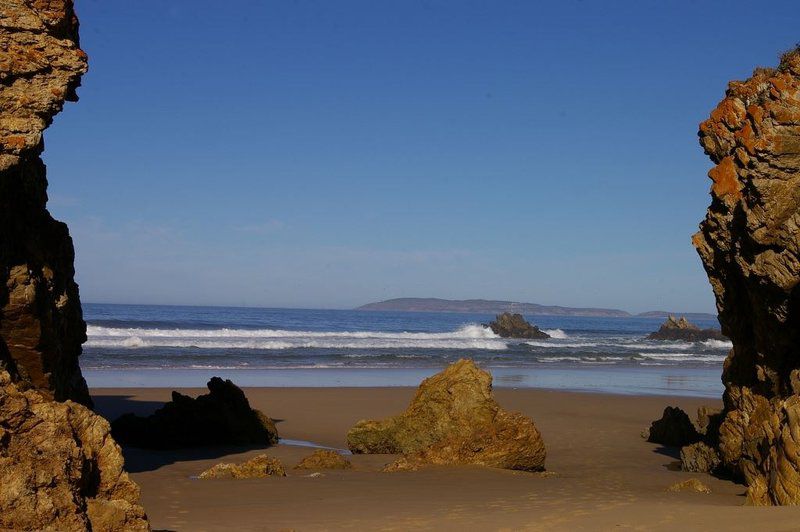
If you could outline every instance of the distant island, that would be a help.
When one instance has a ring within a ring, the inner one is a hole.
[[[355,309],[361,311],[429,312],[441,312],[491,314],[498,314],[507,312],[538,316],[570,316],[593,317],[624,317],[665,318],[671,315],[681,315],[693,320],[716,319],[715,315],[707,313],[694,313],[659,311],[650,311],[635,315],[621,309],[591,308],[578,308],[507,301],[478,299],[462,300],[452,300],[436,298],[398,298],[366,304]]]

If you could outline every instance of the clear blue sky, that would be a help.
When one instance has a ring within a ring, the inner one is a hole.
[[[713,311],[713,296],[690,240],[709,203],[708,161],[695,140],[697,127],[723,95],[728,80],[746,78],[756,65],[775,65],[778,53],[800,39],[795,2],[668,1],[281,1],[77,0],[83,47],[91,58],[77,104],[69,104],[46,135],[52,213],[69,224],[76,244],[76,268],[84,302],[242,305],[341,308],[392,297],[496,298],[576,306]]]

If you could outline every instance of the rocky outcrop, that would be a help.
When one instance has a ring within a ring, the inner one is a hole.
[[[546,339],[551,336],[542,331],[537,327],[527,322],[521,314],[514,314],[506,312],[496,316],[496,319],[487,325],[494,333],[501,337],[506,338],[541,339]]]
[[[701,481],[695,478],[689,478],[691,479],[676,483],[668,487],[665,491],[670,492],[690,492],[707,494],[711,493],[711,489]]]
[[[0,371],[0,530],[87,530],[108,531],[149,530],[146,516],[139,502],[139,489],[123,469],[124,460],[119,447],[111,437],[108,422],[85,407],[72,401],[58,402],[50,400],[35,390],[21,390],[6,371]]]
[[[77,362],[85,332],[73,267],[73,245],[66,226],[52,218],[46,208],[47,200],[45,166],[40,157],[43,147],[43,132],[66,101],[75,101],[80,78],[87,68],[87,57],[78,44],[78,25],[70,0],[6,0],[0,4],[0,150],[0,364],[21,386],[39,389],[44,396],[58,400],[71,399],[87,405],[92,404]]]
[[[702,329],[691,323],[684,317],[677,319],[673,316],[669,316],[667,320],[661,326],[658,331],[652,333],[647,336],[648,339],[653,340],[682,341],[695,342],[713,340],[726,341],[727,339],[719,329]]]
[[[719,454],[715,449],[704,442],[700,441],[683,447],[680,452],[681,464],[681,469],[688,472],[713,473],[719,468],[720,464]]]
[[[661,444],[666,446],[675,447],[680,447],[694,443],[701,439],[701,435],[699,434],[686,413],[681,409],[677,407],[666,407],[660,419],[652,422],[650,427],[646,434],[648,442]]]
[[[194,398],[172,391],[172,400],[148,417],[143,417],[132,414],[125,414],[112,423],[113,436],[121,443],[137,447],[163,449],[226,444],[242,444],[271,445],[278,442],[278,433],[273,420],[251,407],[243,391],[229,380],[224,380],[214,376],[207,384],[210,393]]]
[[[473,464],[501,468],[532,471],[543,471],[546,453],[544,443],[534,423],[522,414],[509,412],[501,408],[492,396],[492,378],[489,373],[481,370],[470,360],[462,359],[448,367],[442,372],[423,381],[411,403],[405,412],[382,421],[360,421],[348,432],[347,439],[350,450],[355,453],[398,454],[406,455],[398,469],[416,468],[420,464]]]
[[[265,454],[261,454],[254,458],[240,464],[226,463],[217,464],[199,475],[199,479],[207,479],[230,478],[234,479],[265,478],[271,476],[286,477],[285,468],[277,458],[271,457]]]
[[[319,449],[303,459],[295,467],[295,469],[304,470],[339,469],[352,469],[352,463],[339,453],[335,451],[327,449]]]
[[[759,68],[744,82],[730,82],[726,96],[699,129],[700,143],[715,165],[710,172],[712,202],[693,242],[699,253],[715,294],[723,332],[734,345],[723,367],[724,407],[720,427],[707,437],[708,443],[719,451],[723,468],[748,484],[747,499],[751,505],[800,504],[800,312],[800,122],[800,51],[786,52],[776,69]]]

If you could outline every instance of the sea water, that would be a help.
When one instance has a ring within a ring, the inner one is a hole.
[[[502,339],[483,326],[494,316],[479,314],[325,310],[84,304],[88,338],[80,362],[90,386],[202,386],[211,375],[225,376],[244,386],[413,386],[458,358],[469,357],[494,374],[496,386],[535,387],[620,393],[719,396],[721,366],[732,344],[720,341],[684,342],[647,340],[645,336],[659,327],[663,319],[548,316],[526,316],[552,337],[546,340]],[[699,321],[699,327],[719,327],[715,320]]]

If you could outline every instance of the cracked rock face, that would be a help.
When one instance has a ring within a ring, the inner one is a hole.
[[[724,365],[724,413],[717,432],[706,437],[718,449],[724,468],[744,479],[748,486],[748,502],[755,505],[792,504],[800,503],[800,315],[800,113],[800,52],[796,50],[786,53],[776,69],[757,69],[749,80],[730,83],[725,97],[700,128],[700,143],[716,166],[710,171],[712,204],[693,242],[702,259],[716,297],[723,332],[734,345]]]
[[[4,0],[0,5],[0,364],[20,386],[38,389],[45,397],[57,400],[71,399],[90,406],[91,401],[78,365],[81,345],[86,339],[77,286],[74,281],[73,246],[66,225],[53,219],[46,208],[47,183],[45,166],[40,157],[43,147],[42,133],[66,101],[78,100],[75,91],[87,66],[86,54],[78,46],[78,26],[71,0]]]
[[[124,461],[119,447],[112,439],[108,422],[82,405],[70,401],[58,402],[47,399],[35,390],[20,390],[5,371],[0,371],[0,493],[0,530],[87,530],[110,531],[149,530],[147,519],[139,501],[139,489],[123,469]]]

